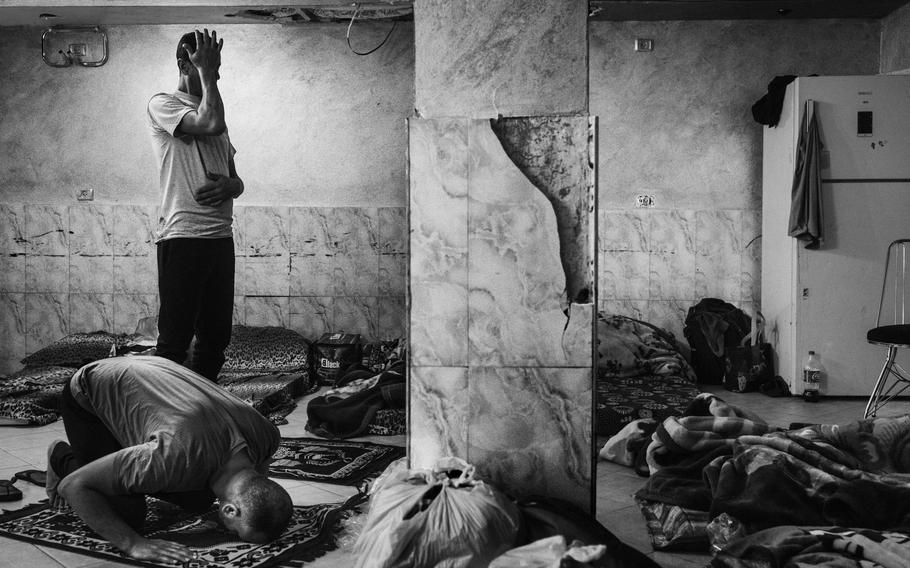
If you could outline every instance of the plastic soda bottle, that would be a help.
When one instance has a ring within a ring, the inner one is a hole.
[[[817,402],[820,396],[821,384],[824,372],[824,368],[821,362],[820,357],[815,351],[810,350],[804,364],[803,371],[803,399],[808,402]]]

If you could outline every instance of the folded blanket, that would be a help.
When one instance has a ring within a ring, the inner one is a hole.
[[[657,428],[652,437],[652,443],[648,445],[646,460],[652,475],[662,467],[675,463],[687,454],[709,452],[721,447],[732,448],[737,438],[743,435],[761,435],[774,430],[764,420],[752,412],[728,403],[711,393],[700,393],[693,400],[682,416],[673,416],[668,418]]]

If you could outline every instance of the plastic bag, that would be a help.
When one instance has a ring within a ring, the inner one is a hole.
[[[603,557],[607,549],[605,545],[598,545],[586,546],[576,541],[568,546],[562,534],[541,539],[527,545],[510,550],[496,558],[489,564],[489,568],[559,568],[562,564],[563,559],[569,558],[583,565]]]
[[[710,543],[710,551],[712,555],[716,554],[725,548],[729,543],[746,535],[746,530],[740,521],[726,513],[722,513],[711,521],[707,526],[707,531]]]
[[[393,462],[373,484],[366,522],[354,547],[355,567],[388,568],[405,566],[451,568],[486,567],[492,559],[513,547],[519,534],[520,514],[515,504],[499,491],[475,477],[473,466],[457,458],[441,458],[432,470],[408,471],[404,459]]]

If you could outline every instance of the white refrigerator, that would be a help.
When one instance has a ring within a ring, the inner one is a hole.
[[[788,85],[778,126],[763,128],[761,309],[767,321],[768,338],[774,347],[777,373],[790,383],[793,394],[802,394],[802,366],[809,349],[819,353],[826,372],[822,387],[822,395],[868,396],[884,362],[885,348],[868,344],[865,335],[876,323],[887,246],[893,239],[910,237],[910,76],[874,76],[800,77]],[[812,99],[821,142],[821,195],[824,221],[821,246],[815,250],[804,249],[805,242],[788,236],[791,196],[802,114]],[[907,353],[901,352],[897,360],[907,369]]]

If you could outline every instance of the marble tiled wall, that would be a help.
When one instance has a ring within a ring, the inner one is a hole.
[[[588,509],[592,501],[592,462],[593,304],[568,304],[564,258],[582,262],[575,274],[585,274],[587,259],[594,258],[593,239],[588,239],[594,208],[594,169],[587,160],[591,131],[587,116],[553,120],[554,140],[561,140],[564,154],[547,152],[553,166],[566,174],[563,197],[577,201],[578,216],[558,216],[546,193],[534,185],[508,156],[488,119],[410,119],[411,208],[410,317],[409,459],[413,468],[431,467],[437,458],[453,454],[474,464],[485,478],[517,494],[543,494],[566,499]],[[568,223],[581,234],[580,246],[592,249],[561,255],[558,225]],[[532,154],[541,149],[531,143],[523,148]]]
[[[406,328],[405,295],[407,272],[407,217],[405,208],[235,206],[236,271],[234,323],[250,325],[278,325],[290,328],[315,341],[325,331],[359,332],[367,339],[404,337]],[[133,332],[139,317],[158,314],[156,250],[151,240],[157,215],[154,205],[86,204],[82,205],[0,204],[0,374],[17,370],[20,358],[69,333],[90,331]]]
[[[760,299],[761,224],[759,211],[747,209],[735,210],[638,209],[634,210],[599,210],[599,273],[598,296],[600,310],[627,315],[655,323],[673,332],[679,340],[684,341],[683,330],[685,316],[690,307],[705,297],[721,298],[743,309],[748,313],[754,313]]]

